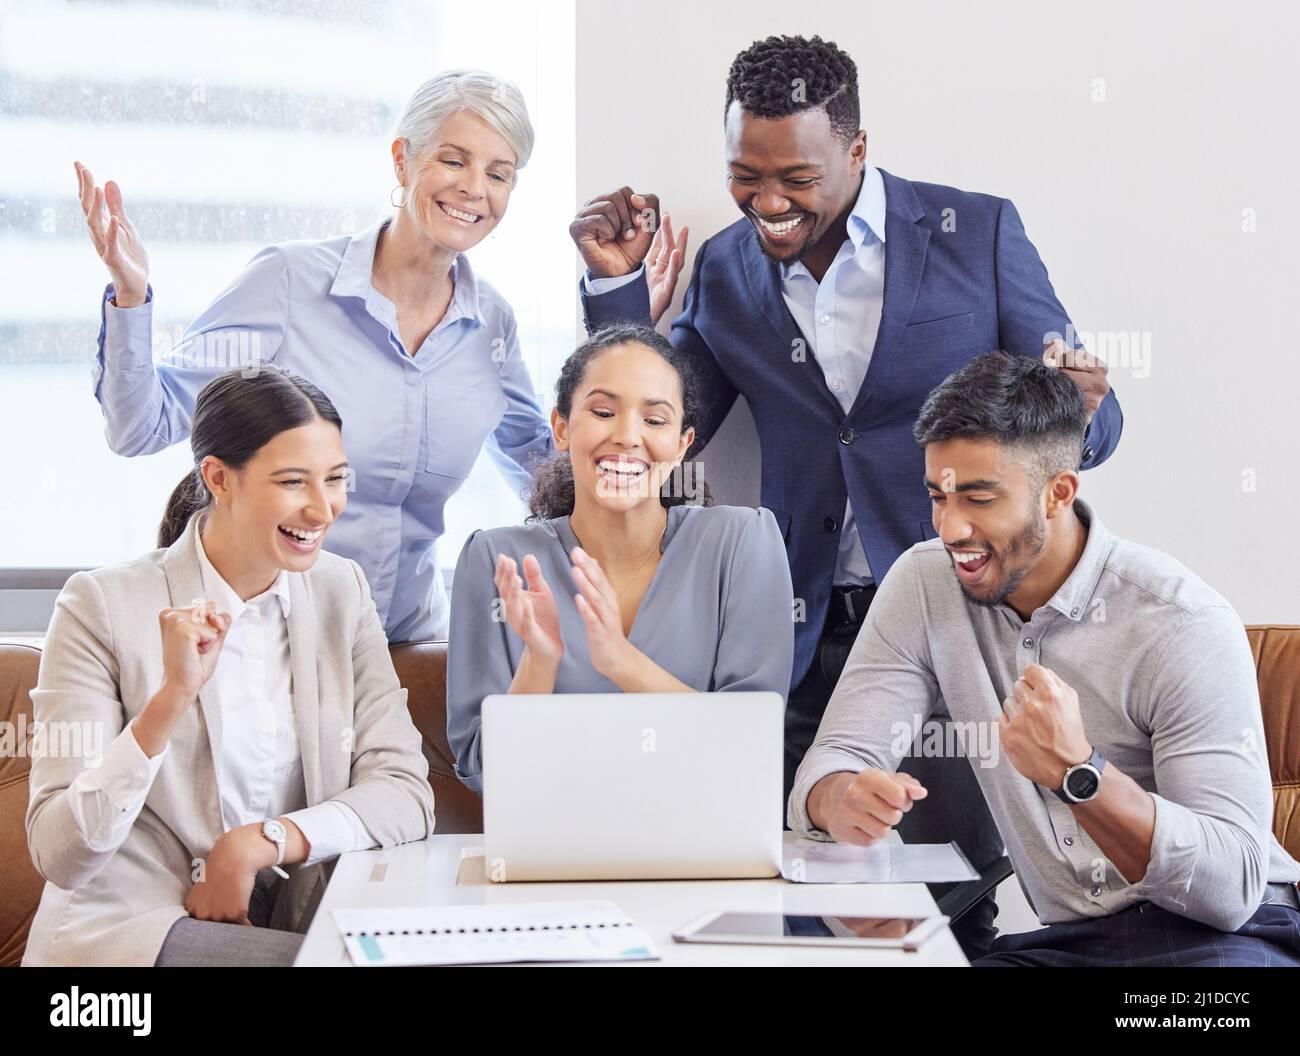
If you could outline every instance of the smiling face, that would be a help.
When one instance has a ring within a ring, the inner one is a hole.
[[[995,441],[957,438],[925,445],[926,486],[932,502],[932,521],[947,550],[966,598],[978,604],[992,606],[1003,604],[1035,569],[1046,546],[1049,522],[1044,502],[1048,487],[1037,487],[1027,466],[1005,446]]]
[[[739,102],[733,101],[726,114],[725,133],[728,190],[756,231],[761,249],[770,258],[787,265],[799,259],[831,231],[856,200],[866,155],[866,135],[860,130],[849,147],[834,133],[826,110],[815,107],[783,118],[760,118],[742,109]]]
[[[681,381],[675,369],[654,350],[634,341],[609,347],[593,355],[573,392],[569,417],[552,412],[552,422],[558,449],[569,452],[573,469],[576,500],[592,502],[608,509],[625,511],[645,502],[659,503],[661,488],[694,440],[694,427],[682,431],[683,415]]]
[[[405,141],[396,139],[392,149],[398,180],[405,186],[406,203],[403,209],[432,244],[460,253],[479,243],[504,217],[514,185],[517,157],[505,139],[475,114],[465,109],[444,122],[431,144],[418,156],[408,156]]]
[[[237,544],[240,560],[248,570],[270,580],[282,569],[300,573],[313,567],[328,529],[347,504],[348,469],[338,426],[316,417],[307,424],[281,432],[264,444],[242,468],[233,469],[211,455],[201,464],[206,484],[218,503],[222,531]]]

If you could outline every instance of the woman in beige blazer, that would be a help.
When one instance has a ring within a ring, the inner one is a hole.
[[[410,718],[366,580],[355,562],[320,550],[323,537],[346,504],[349,479],[338,414],[325,394],[291,373],[264,367],[250,376],[234,370],[211,381],[198,396],[191,438],[196,468],[172,495],[157,551],[126,564],[73,575],[61,593],[47,636],[32,706],[49,750],[33,760],[26,826],[32,861],[47,882],[28,939],[24,965],[291,964],[325,880],[319,862],[345,851],[422,839],[434,830],[433,799],[419,735]]]

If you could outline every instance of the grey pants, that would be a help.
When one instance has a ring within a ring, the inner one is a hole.
[[[275,909],[287,883],[268,868],[258,873],[250,898],[249,917],[254,927],[182,917],[171,927],[155,962],[159,967],[286,967],[291,965],[304,938],[302,934],[286,930]]]

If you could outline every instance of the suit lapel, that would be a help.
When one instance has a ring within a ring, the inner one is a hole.
[[[171,608],[190,608],[204,597],[202,575],[196,551],[196,536],[202,516],[192,516],[183,534],[165,553],[163,563]],[[213,773],[219,790],[222,778],[221,768],[222,718],[214,682],[211,678],[200,690],[197,705],[207,734]]]
[[[288,625],[292,678],[292,701],[300,747],[307,803],[310,807],[324,800],[321,766],[321,755],[316,623],[314,610],[302,574],[289,575],[290,591],[290,607]]]
[[[926,214],[909,182],[893,176],[882,169],[887,204],[886,223],[884,292],[881,320],[868,372],[848,416],[855,416],[869,399],[881,375],[892,368],[892,351],[911,317],[924,270],[931,230],[919,223]]]
[[[778,266],[764,255],[758,245],[757,236],[751,229],[741,241],[742,256],[747,282],[756,302],[776,335],[783,360],[782,365],[791,364],[796,367],[795,373],[804,385],[809,386],[829,404],[837,421],[842,417],[842,407],[826,385],[824,373],[790,313],[781,292]],[[802,361],[791,359],[796,340],[803,342],[805,355]]]

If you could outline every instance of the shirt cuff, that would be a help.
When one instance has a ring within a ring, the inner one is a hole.
[[[107,349],[111,349],[115,368],[146,367],[153,370],[152,321],[152,286],[147,287],[146,300],[143,304],[129,308],[120,308],[111,302],[116,290],[111,283],[106,286],[102,305],[104,332],[99,349],[101,361]]]
[[[309,857],[301,864],[306,867],[346,852],[371,848],[378,845],[353,809],[346,804],[333,801],[327,801],[320,804],[290,813],[284,816],[298,827],[310,844]]]
[[[851,761],[832,751],[814,757],[806,756],[797,773],[788,805],[787,821],[793,831],[805,838],[830,842],[830,835],[813,824],[807,810],[808,797],[817,783],[829,775],[840,772],[856,773],[870,764],[855,759]]]
[[[645,271],[645,267],[643,263],[633,272],[622,276],[594,278],[589,269],[584,273],[583,280],[584,291],[589,295],[600,295],[622,287],[642,277]]]
[[[142,808],[169,748],[151,758],[144,753],[133,733],[134,717],[101,755],[96,764],[81,772],[70,787],[69,805],[75,822],[87,846],[97,853],[113,850],[122,843]]]
[[[1201,847],[1201,829],[1194,812],[1155,793],[1150,793],[1156,808],[1150,861],[1145,875],[1134,888],[1137,895],[1174,912],[1185,912]]]

